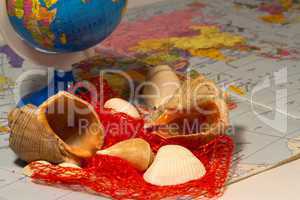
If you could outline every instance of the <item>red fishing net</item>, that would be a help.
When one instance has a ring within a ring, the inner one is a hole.
[[[144,128],[144,120],[142,119],[136,119],[129,116],[123,113],[111,113],[110,110],[106,109],[101,110],[97,109],[96,111],[99,115],[99,117],[104,127],[105,133],[105,142],[103,143],[106,145],[102,148],[105,148],[117,143],[131,138],[135,138],[140,136],[143,134]]]
[[[170,144],[176,144],[184,146],[190,149],[196,157],[200,159],[204,165],[207,172],[205,176],[200,179],[188,182],[187,183],[173,186],[156,186],[146,183],[143,178],[143,174],[130,165],[127,161],[114,157],[103,155],[97,155],[83,162],[82,169],[64,167],[36,162],[31,163],[30,167],[33,171],[32,179],[40,183],[53,184],[67,186],[75,190],[83,190],[119,200],[132,199],[137,200],[180,199],[205,199],[218,197],[222,192],[226,183],[231,162],[234,145],[232,139],[227,136],[219,136],[207,144],[200,146],[196,144],[186,144],[179,141],[171,141],[150,133],[143,128],[145,122],[140,119],[135,119],[125,114],[119,113],[112,113],[108,110],[103,110],[97,103],[95,107],[104,126],[106,135],[105,144],[105,148],[123,140],[135,137],[142,138],[149,142],[154,152],[156,152],[162,146]],[[77,95],[90,102],[90,94],[81,91]],[[112,91],[107,83],[106,90],[108,96],[102,97],[106,99],[110,97]],[[116,127],[111,127],[112,124],[120,124]]]
[[[184,197],[188,199],[203,198],[211,198],[219,196],[222,192],[225,183],[227,178],[232,156],[233,146],[232,140],[227,136],[220,136],[209,143],[193,150],[194,155],[198,157],[203,163],[206,168],[207,172],[203,178],[179,185],[173,186],[167,186],[161,187],[148,184],[143,179],[142,174],[134,168],[127,162],[118,158],[108,156],[100,155],[95,156],[85,162],[83,169],[69,168],[65,168],[53,165],[47,165],[35,162],[30,165],[34,172],[32,178],[38,180],[51,184],[61,184],[67,186],[80,186],[90,192],[94,192],[98,194],[110,197],[114,199],[147,199],[155,200],[167,198],[175,199]],[[161,145],[167,144],[167,141],[163,141]]]
[[[75,94],[75,95],[92,104],[95,108],[99,108],[104,103],[108,100],[114,97],[118,96],[118,95],[110,86],[107,81],[99,76],[97,76],[81,82],[78,82],[70,87],[69,90],[70,93]]]

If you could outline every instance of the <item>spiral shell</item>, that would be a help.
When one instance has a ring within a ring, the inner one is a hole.
[[[36,107],[32,105],[27,105],[21,108],[16,108],[9,113],[8,119],[11,132],[9,143],[12,150],[23,160],[29,162],[40,160],[43,160],[54,163],[71,162],[80,162],[81,159],[92,156],[103,145],[103,127],[91,105],[75,96],[72,95],[66,92],[61,92],[50,98],[39,107]]]
[[[145,101],[147,105],[151,108],[157,108],[162,105],[166,103],[172,97],[176,91],[176,90],[180,88],[180,81],[178,77],[173,69],[167,65],[161,65],[155,67],[150,70],[149,71],[147,75],[147,81],[148,81],[143,90],[143,94],[145,97]]]

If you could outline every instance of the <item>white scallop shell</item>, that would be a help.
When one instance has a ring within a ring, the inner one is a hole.
[[[194,180],[199,179],[206,174],[206,170],[204,166],[198,158],[194,156],[192,152],[185,148],[181,146],[175,145],[168,145],[160,148],[153,163],[144,174],[144,180],[149,183],[153,185],[162,186],[166,186],[182,184]]]
[[[139,118],[141,117],[138,111],[135,106],[130,103],[129,102],[119,98],[113,98],[105,102],[104,107],[104,108],[108,109],[112,109],[114,112],[123,113],[124,113],[134,118]]]

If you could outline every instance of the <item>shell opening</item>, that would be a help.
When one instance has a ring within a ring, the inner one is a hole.
[[[41,116],[49,127],[59,138],[76,151],[71,153],[78,154],[82,153],[84,156],[88,156],[96,151],[95,147],[101,147],[102,143],[102,126],[96,114],[91,107],[87,103],[72,96],[65,95],[63,94],[58,97],[47,102],[46,105],[42,106]]]
[[[216,104],[211,101],[207,102],[203,103],[196,109],[192,109],[188,111],[169,111],[159,117],[156,121],[157,127],[159,132],[164,135],[168,136],[189,135],[201,133],[204,133],[209,130],[221,120],[221,114]]]

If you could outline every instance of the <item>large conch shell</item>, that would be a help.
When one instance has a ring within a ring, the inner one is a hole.
[[[211,140],[217,135],[225,133],[229,123],[228,114],[228,110],[225,97],[222,92],[215,84],[215,83],[207,79],[202,74],[194,78],[189,78],[183,82],[181,88],[177,90],[173,97],[165,104],[159,107],[157,111],[153,112],[152,117],[151,126],[156,127],[154,133],[159,135],[165,138],[178,140],[193,141],[197,140],[205,143]]]
[[[103,127],[91,105],[77,97],[66,92],[61,92],[50,98],[39,107],[38,108],[32,105],[28,105],[21,108],[17,108],[11,111],[8,116],[9,126],[11,130],[11,134],[9,140],[10,146],[15,153],[23,160],[29,162],[40,160],[43,160],[54,163],[71,162],[77,163],[83,158],[87,158],[93,155],[96,151],[100,149],[103,143]]]
[[[190,181],[202,178],[206,174],[206,170],[202,162],[187,149],[181,146],[177,145],[168,145],[160,148],[152,164],[144,174],[144,180],[149,183],[154,185],[161,186],[166,186],[182,184]]]
[[[120,158],[129,162],[133,166],[140,171],[145,171],[149,166],[152,162],[154,156],[149,143],[142,139],[136,138],[137,139],[132,139],[123,141],[112,146],[104,150],[98,151],[97,154],[99,154],[113,156]]]

